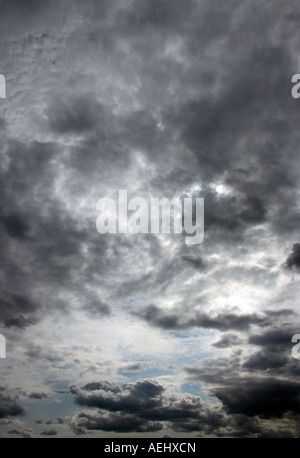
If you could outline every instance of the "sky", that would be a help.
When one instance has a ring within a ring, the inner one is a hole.
[[[300,332],[299,301],[300,247],[299,177],[300,101],[291,97],[292,76],[300,71],[300,6],[297,0],[125,0],[0,0],[0,73],[6,77],[6,99],[0,99],[0,254],[0,333],[6,338],[6,358],[0,359],[0,437],[218,437],[300,437],[300,360],[292,356],[292,336]],[[109,197],[116,200],[119,190],[127,190],[129,198],[205,198],[204,242],[193,245],[186,244],[184,234],[99,234],[96,227],[98,199]]]

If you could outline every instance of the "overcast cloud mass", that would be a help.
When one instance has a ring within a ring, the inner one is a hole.
[[[0,437],[128,437],[281,437],[300,437],[300,360],[292,357],[292,335],[300,333],[299,300],[300,258],[300,189],[299,185],[300,101],[291,98],[292,76],[300,71],[300,6],[298,0],[49,0],[0,0],[0,72],[6,76],[7,99],[0,99],[0,222],[1,232],[0,333],[6,337],[7,357],[0,360]],[[205,235],[202,245],[186,245],[182,234],[98,234],[96,202],[103,197],[117,198],[119,189],[128,190],[128,197],[201,197],[205,199]]]

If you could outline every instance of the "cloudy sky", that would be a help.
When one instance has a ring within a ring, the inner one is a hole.
[[[300,243],[299,183],[300,101],[291,98],[292,75],[300,72],[299,0],[132,0],[0,0],[0,72],[6,76],[7,99],[0,99],[0,211],[1,245],[0,333],[6,337],[7,357],[0,360],[0,436],[5,437],[145,437],[298,437],[300,433],[300,360],[292,358],[292,336],[300,331],[299,303]],[[105,196],[116,198],[119,189],[127,190],[129,197],[201,197],[205,199],[205,238],[201,245],[187,245],[182,234],[99,234],[96,229],[97,201]]]

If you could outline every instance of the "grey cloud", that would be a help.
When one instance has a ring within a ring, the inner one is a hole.
[[[51,395],[49,393],[41,392],[32,392],[29,394],[29,398],[31,399],[38,400],[46,400],[51,398]]]
[[[300,400],[299,396],[298,383],[285,381],[276,380],[256,381],[252,380],[251,384],[242,382],[234,385],[233,387],[224,387],[213,390],[214,395],[218,397],[223,403],[226,409],[231,413],[240,413],[250,417],[257,415],[263,418],[280,418],[286,413],[291,412],[298,415],[300,411]]]
[[[0,220],[8,234],[12,237],[21,239],[27,236],[27,232],[29,231],[29,227],[25,220],[22,219],[19,215],[15,214],[13,214],[0,218]]]
[[[262,349],[249,354],[244,345],[240,350],[233,352],[226,358],[209,358],[197,366],[185,368],[188,378],[196,382],[205,384],[210,395],[215,396],[221,401],[227,414],[231,416],[240,415],[248,417],[256,417],[264,419],[280,419],[278,426],[284,433],[285,417],[290,416],[290,435],[298,434],[291,432],[296,426],[299,413],[298,379],[300,372],[298,366],[291,356],[291,344],[286,345],[286,340],[282,340],[283,333],[265,332],[265,338],[258,341],[254,339],[255,345],[261,345]],[[271,433],[276,436],[276,430]]]
[[[214,411],[198,397],[189,395],[167,395],[163,386],[153,380],[141,380],[133,384],[126,384],[120,390],[117,386],[113,391],[112,386],[102,382],[89,384],[82,388],[71,386],[70,391],[73,395],[76,403],[87,407],[101,409],[90,413],[82,412],[71,420],[70,425],[77,434],[82,434],[88,430],[98,430],[124,432],[134,431],[139,432],[151,432],[163,429],[164,424],[170,424],[174,429],[183,431],[189,429],[196,431],[205,427],[201,423],[206,422],[212,426],[222,423],[222,412]]]
[[[57,435],[58,431],[53,429],[49,429],[51,430],[43,430],[41,433],[42,436],[53,436]]]
[[[297,316],[285,307],[296,302],[296,283],[284,284],[279,251],[287,254],[299,231],[298,196],[299,176],[298,139],[299,104],[291,96],[291,76],[297,72],[299,27],[298,0],[265,2],[229,0],[225,2],[206,0],[100,0],[75,1],[1,0],[0,5],[2,71],[7,75],[8,98],[1,102],[0,125],[1,168],[0,172],[1,284],[0,321],[7,333],[18,335],[19,345],[29,341],[31,327],[50,317],[56,317],[59,330],[63,314],[72,323],[82,311],[86,320],[116,318],[126,300],[121,313],[129,312],[131,320],[140,319],[147,325],[166,331],[218,330],[222,334],[209,350],[228,348],[229,358],[201,358],[201,364],[186,369],[187,378],[198,383],[221,401],[215,406],[206,404],[197,397],[168,396],[164,386],[148,381],[119,386],[103,381],[69,388],[77,404],[93,411],[77,413],[71,426],[76,433],[95,430],[123,432],[154,432],[164,428],[204,435],[247,437],[299,436],[298,397],[295,391],[300,369],[289,357],[291,335],[297,331]],[[106,193],[114,197],[120,188],[157,196],[183,196],[198,185],[194,196],[205,197],[205,241],[200,247],[185,247],[183,237],[173,238],[171,249],[151,234],[134,238],[101,236],[95,232],[95,216],[84,217]],[[38,341],[23,349],[30,362],[30,377],[40,370],[39,361],[55,367],[57,379],[66,377],[59,369],[67,355],[48,347],[37,327]],[[2,414],[21,415],[24,411],[15,395],[0,391],[3,405]],[[297,272],[299,265],[299,243],[295,243],[285,263],[286,272]],[[243,302],[234,305],[225,299],[229,291],[246,294],[254,312],[245,311]],[[137,371],[147,366],[119,361],[117,370]],[[220,302],[225,302],[221,310],[208,311],[204,306]],[[149,297],[154,304],[175,303],[171,309],[150,305]],[[97,367],[89,361],[79,377]],[[31,394],[35,400],[48,391],[46,387]],[[21,377],[23,368],[11,370]],[[103,347],[109,346],[109,338],[104,338]],[[129,354],[128,362],[140,359]]]
[[[70,386],[70,391],[74,396],[77,404],[113,411],[142,412],[151,410],[159,406],[161,402],[161,398],[164,388],[156,382],[146,380],[137,382],[135,385],[125,385],[122,394],[113,395],[107,396],[107,392],[111,392],[111,387],[105,385],[99,389],[95,390],[91,390],[89,384],[87,388],[79,389],[75,386]],[[114,390],[119,390],[116,386]]]
[[[99,300],[94,300],[92,301],[87,303],[84,307],[91,315],[97,317],[102,316],[106,316],[110,315],[111,312],[111,308],[108,304],[104,303]]]
[[[298,404],[295,384],[275,381],[264,382],[251,385],[246,381],[236,385],[236,380],[234,386],[240,390],[237,396],[234,387],[226,387],[210,390],[210,394],[216,396],[222,401],[224,408],[218,404],[212,406],[204,402],[198,397],[187,395],[171,395],[163,394],[161,400],[154,409],[148,410],[146,406],[145,410],[140,410],[140,393],[135,397],[136,407],[136,413],[133,405],[128,408],[124,399],[127,390],[134,391],[137,386],[143,390],[147,386],[146,392],[150,385],[158,387],[153,381],[140,381],[133,385],[124,386],[118,393],[112,393],[111,388],[101,390],[102,384],[92,384],[95,388],[95,392],[92,397],[90,391],[85,395],[85,389],[71,387],[71,391],[77,400],[80,396],[80,404],[85,406],[98,408],[100,410],[86,411],[73,415],[68,422],[75,434],[85,434],[90,431],[104,431],[125,433],[130,432],[142,433],[159,431],[167,428],[177,432],[195,432],[201,437],[212,435],[218,437],[294,437],[293,429],[297,429],[297,421],[299,417],[296,412]],[[261,420],[272,418],[279,418],[284,417],[284,422],[277,424],[272,422],[268,424]],[[248,398],[247,393],[252,394],[252,390],[258,393],[258,399],[252,403],[252,397]],[[286,419],[291,413],[291,407],[295,409],[289,420],[291,429],[286,428]],[[260,403],[269,388],[271,393]],[[103,403],[104,392],[109,402]],[[272,396],[276,400],[272,408]],[[285,401],[289,402],[285,406]],[[253,413],[251,408],[253,403]]]
[[[122,365],[119,369],[119,372],[140,372],[148,368],[149,365],[146,363],[138,362],[136,363],[130,363]]]
[[[71,426],[75,433],[82,434],[86,432],[86,430],[97,430],[119,432],[125,433],[132,432],[140,433],[143,432],[154,432],[162,429],[162,425],[157,422],[149,421],[142,419],[135,415],[115,413],[109,413],[97,415],[93,415],[85,413],[81,413],[75,418],[71,424]]]
[[[96,128],[102,130],[104,136],[106,125],[109,125],[109,120],[105,118],[105,113],[103,107],[97,103],[93,95],[91,94],[87,94],[85,95],[80,95],[70,100],[66,95],[62,95],[60,99],[52,102],[46,113],[49,121],[50,129],[62,134],[83,134]]]
[[[238,345],[242,343],[242,341],[238,335],[229,333],[222,336],[221,337],[218,341],[214,342],[212,345],[218,348],[226,348]]]
[[[23,437],[24,438],[31,438],[32,436],[33,430],[30,428],[26,428],[20,429],[14,428],[10,430],[9,429],[8,433],[11,434],[19,435]]]
[[[25,328],[30,325],[34,324],[36,322],[36,318],[34,314],[38,308],[38,305],[28,298],[21,295],[15,294],[10,294],[1,292],[0,307],[0,319],[6,327]]]
[[[15,417],[15,416],[24,415],[26,412],[23,406],[20,404],[18,396],[14,396],[7,391],[4,387],[0,387],[0,418],[4,418],[12,416]]]
[[[64,424],[64,419],[60,417],[59,417],[55,420],[48,420],[44,422],[42,420],[41,423],[45,423],[47,425],[60,424]]]
[[[186,319],[186,313],[183,311],[166,312],[162,309],[154,305],[150,305],[141,311],[135,311],[134,313],[142,318],[151,325],[166,329],[182,330],[194,327],[199,327],[223,330],[229,330],[233,329],[238,330],[243,330],[248,329],[251,324],[262,324],[265,318],[256,314],[248,314],[238,315],[231,312],[225,313],[223,312],[216,315],[198,312],[194,313],[195,316]]]
[[[152,27],[155,29],[163,27],[174,27],[182,25],[182,19],[184,22],[196,5],[196,2],[183,0],[182,2],[176,0],[172,3],[172,7],[170,10],[170,5],[168,1],[165,0],[161,1],[156,0],[152,1],[146,0],[145,2],[141,3],[136,0],[133,3],[131,8],[128,13],[126,20],[138,29],[146,27]]]
[[[291,329],[287,329],[282,328],[278,329],[274,329],[268,330],[261,334],[256,334],[250,335],[249,339],[249,343],[256,345],[263,346],[261,347],[268,346],[275,346],[280,345],[281,347],[285,347],[289,345],[291,341],[291,337],[295,332]]]
[[[281,354],[281,355],[277,353],[267,352],[260,351],[255,353],[249,357],[242,367],[252,371],[268,371],[272,370],[278,374],[278,369],[282,368],[287,366],[289,359],[285,354]]]
[[[212,189],[209,187],[203,187],[199,193],[199,197],[205,197],[205,232],[216,231],[221,231],[223,234],[228,231],[229,233],[236,234],[237,237],[242,237],[243,232],[248,226],[262,224],[267,218],[268,210],[264,202],[262,197],[255,194],[243,195],[239,193],[235,193],[232,195],[219,195]]]
[[[25,328],[28,326],[36,323],[36,320],[33,318],[26,318],[22,315],[18,315],[10,318],[5,319],[5,321],[4,323],[6,327],[15,327],[20,329]]]
[[[58,363],[64,361],[64,358],[56,351],[53,348],[49,348],[48,346],[44,348],[40,346],[36,345],[30,345],[28,349],[25,351],[25,355],[29,357],[32,360],[36,360],[40,361],[45,360],[52,363]]]
[[[82,390],[89,392],[101,390],[107,392],[116,393],[114,394],[119,393],[121,392],[121,388],[118,386],[110,382],[106,381],[102,382],[91,382],[83,386]]]
[[[241,364],[241,357],[240,353],[233,353],[230,358],[222,358],[208,359],[201,365],[192,366],[188,366],[184,368],[187,375],[188,379],[200,383],[205,383],[209,385],[215,385],[224,386],[231,385],[233,380],[236,380],[240,372]]]
[[[292,267],[300,268],[300,245],[299,243],[295,243],[293,246],[293,250],[291,254],[288,257],[286,261],[286,266],[288,269],[292,269]]]
[[[292,336],[296,333],[295,328],[284,327],[282,328],[268,330],[261,334],[254,334],[249,336],[249,343],[262,348],[247,356],[243,365],[244,368],[254,373],[266,373],[274,376],[289,377],[292,381],[300,375],[300,369],[291,355],[292,344],[291,340]]]
[[[185,255],[187,256],[183,256],[182,259],[188,263],[189,263],[196,268],[196,269],[201,270],[206,267],[205,266],[204,263],[201,257],[197,257],[189,256]]]
[[[234,347],[230,355],[225,358],[209,358],[205,360],[198,366],[185,367],[188,378],[199,383],[204,383],[209,386],[230,387],[237,386],[244,381],[248,383],[249,387],[256,384],[261,377],[273,377],[274,381],[287,380],[292,381],[296,383],[300,373],[299,367],[291,354],[292,347],[291,338],[293,334],[286,329],[278,329],[277,331],[269,330],[260,335],[253,334],[246,340],[240,342],[238,347]],[[224,347],[221,339],[219,340],[221,347],[226,349],[229,344],[225,341]],[[262,347],[258,351],[256,346]]]

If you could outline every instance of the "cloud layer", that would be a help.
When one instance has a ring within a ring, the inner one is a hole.
[[[299,102],[291,97],[291,76],[299,71],[299,5],[296,0],[267,2],[228,0],[126,0],[48,1],[1,0],[0,5],[0,33],[1,71],[7,78],[7,99],[0,99],[0,209],[1,249],[0,330],[7,342],[7,359],[1,359],[0,432],[3,437],[73,437],[77,434],[116,437],[134,434],[236,437],[299,437],[299,364],[291,353],[293,335],[299,333],[299,153]],[[181,234],[98,234],[96,202],[103,197],[117,198],[119,189],[128,190],[128,197],[203,197],[205,201],[205,238],[201,245],[188,246]]]

